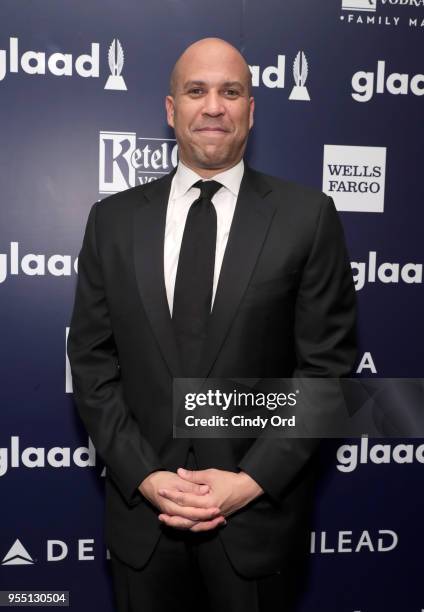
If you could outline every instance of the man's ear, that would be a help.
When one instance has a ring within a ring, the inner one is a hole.
[[[173,128],[174,128],[174,99],[171,95],[167,95],[165,99],[166,112],[168,125]]]
[[[249,102],[250,107],[249,120],[249,129],[251,129],[254,123],[254,114],[255,102],[253,97],[250,97]]]

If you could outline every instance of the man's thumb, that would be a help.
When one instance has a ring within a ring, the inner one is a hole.
[[[189,470],[182,468],[178,468],[178,474],[180,477],[193,483],[200,484],[205,484],[206,479],[204,473],[202,476],[202,471]]]

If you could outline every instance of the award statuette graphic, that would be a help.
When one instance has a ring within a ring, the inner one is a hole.
[[[299,51],[294,61],[293,66],[293,72],[294,80],[296,84],[293,88],[289,97],[290,100],[298,100],[309,101],[310,97],[307,88],[305,87],[305,83],[307,79],[308,73],[308,64],[305,55],[303,51]]]
[[[127,88],[124,79],[121,75],[124,62],[124,53],[119,39],[114,39],[110,46],[108,54],[108,61],[111,74],[108,78],[104,88],[110,90],[127,90]]]

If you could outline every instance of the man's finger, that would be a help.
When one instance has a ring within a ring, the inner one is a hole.
[[[175,515],[192,520],[199,521],[210,520],[214,518],[220,514],[220,509],[216,507],[206,508],[199,508],[191,506],[181,506],[170,500],[166,500],[164,507],[166,514]]]
[[[159,517],[160,521],[168,526],[178,529],[183,529],[198,532],[211,530],[222,525],[226,525],[226,521],[224,517],[220,516],[208,521],[191,521],[180,516],[173,516],[165,514],[160,514]]]
[[[209,521],[204,521],[195,523],[190,529],[190,531],[197,532],[206,531],[214,529],[222,525],[226,525],[226,520],[221,516]]]
[[[218,507],[213,501],[210,496],[198,495],[176,491],[169,489],[159,489],[158,492],[161,496],[174,502],[179,505],[188,507],[187,506],[199,508],[209,508]]]
[[[179,516],[173,516],[165,514],[160,514],[158,518],[160,521],[168,526],[179,529],[185,529],[187,530],[194,526],[195,526],[196,522]]]
[[[190,482],[180,479],[180,482],[177,484],[176,489],[181,491],[195,493],[193,494],[202,495],[207,494],[210,490],[209,486],[205,484],[198,484]]]
[[[188,470],[184,468],[178,468],[177,472],[180,477],[190,482],[198,484],[203,484],[207,483],[208,477],[207,470]]]

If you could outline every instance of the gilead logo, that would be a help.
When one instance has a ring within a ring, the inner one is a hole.
[[[29,50],[20,55],[19,50],[19,39],[12,36],[9,40],[9,47],[8,52],[4,49],[0,49],[0,81],[4,79],[8,71],[11,73],[18,73],[20,69],[27,74],[38,75],[45,74],[48,72],[56,76],[70,76],[75,72],[80,76],[86,78],[90,77],[95,78],[99,78],[99,43],[91,43],[91,53],[82,54],[75,58],[69,53],[53,53],[47,57],[45,52]]]
[[[72,273],[72,269],[77,273],[78,257],[73,262],[70,255],[66,255],[56,254],[49,256],[42,254],[27,253],[22,255],[19,250],[19,242],[11,242],[9,253],[0,253],[0,283],[4,282],[8,275],[19,275],[21,272],[29,276],[43,276],[48,273],[54,276],[70,276]]]
[[[364,551],[373,552],[388,552],[393,550],[398,545],[398,535],[393,530],[383,529],[377,532],[377,534],[373,534],[366,530],[356,533],[350,530],[342,531],[331,534],[325,531],[319,532],[311,532],[310,553],[316,553],[326,554],[337,553],[355,553]]]
[[[49,449],[42,447],[28,447],[21,449],[19,436],[12,436],[10,440],[10,448],[0,448],[0,476],[4,476],[8,472],[9,468],[17,468],[21,467],[32,468],[44,468],[48,466],[55,468],[63,468],[70,467],[72,463],[77,467],[94,467],[96,464],[96,455],[94,445],[89,437],[88,446],[77,447],[73,451],[68,447],[53,447]]]

